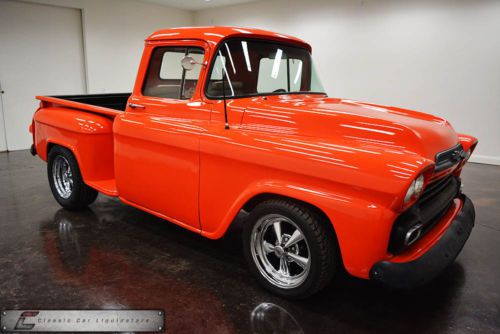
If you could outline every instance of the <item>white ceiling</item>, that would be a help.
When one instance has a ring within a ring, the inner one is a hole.
[[[203,9],[229,5],[236,4],[252,2],[257,0],[142,0],[140,1],[163,5],[182,9],[189,10],[203,10]]]

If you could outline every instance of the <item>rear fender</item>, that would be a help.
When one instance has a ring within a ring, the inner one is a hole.
[[[59,145],[72,151],[78,162],[83,178],[86,183],[93,181],[105,180],[114,178],[113,139],[113,135],[112,130],[113,120],[108,117],[65,108],[55,107],[51,108],[43,108],[37,111],[34,118],[35,147],[41,159],[47,162],[48,154],[48,148],[53,144]]]

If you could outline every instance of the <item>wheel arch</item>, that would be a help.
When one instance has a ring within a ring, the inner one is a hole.
[[[80,156],[78,151],[74,146],[69,144],[70,143],[64,143],[57,140],[49,139],[47,140],[46,149],[46,160],[48,163],[48,159],[50,151],[55,147],[60,147],[68,150],[72,153],[75,158],[77,162],[81,172],[81,165]]]
[[[224,236],[226,232],[234,222],[238,214],[243,210],[249,212],[262,202],[272,199],[284,199],[296,202],[306,207],[311,210],[321,218],[334,238],[338,241],[338,237],[335,228],[331,210],[327,212],[324,208],[328,199],[323,197],[312,195],[314,192],[309,189],[298,187],[294,189],[287,187],[281,182],[277,181],[273,182],[265,181],[266,187],[261,184],[257,184],[249,188],[239,196],[233,204],[231,208],[223,220],[218,226],[217,230],[213,231],[209,231],[203,230],[203,220],[202,223],[202,232],[201,234],[211,239],[218,239]]]
[[[114,152],[112,151],[113,143],[108,143],[104,136],[99,136],[106,142],[98,141],[94,142],[85,140],[87,136],[81,137],[76,134],[74,138],[59,138],[56,136],[51,136],[37,146],[40,158],[47,162],[50,150],[57,146],[64,148],[70,151],[75,158],[84,181],[87,185],[92,186],[93,182],[99,180],[108,180],[114,178]],[[97,138],[98,136],[93,136]]]
[[[224,235],[242,209],[250,210],[263,201],[273,198],[285,198],[302,203],[320,215],[330,225],[328,229],[336,239],[338,243],[342,265],[346,271],[355,276],[364,278],[368,277],[368,273],[373,263],[386,255],[386,243],[395,215],[390,209],[379,204],[362,198],[342,194],[340,189],[326,189],[304,184],[292,184],[283,180],[272,180],[268,179],[259,181],[247,186],[245,190],[240,192],[238,198],[234,199],[222,217],[215,220],[205,216],[202,209],[201,214],[202,235],[211,239],[219,239]],[[215,211],[220,207],[211,202],[210,210]],[[361,242],[368,252],[360,252],[359,247]]]
[[[278,198],[291,200],[302,204],[311,209],[327,222],[329,223],[331,230],[335,233],[334,223],[332,213],[334,206],[331,200],[337,195],[325,192],[310,186],[303,185],[299,186],[293,186],[288,182],[281,180],[267,180],[260,180],[248,185],[245,190],[239,192],[238,197],[234,199],[223,217],[218,222],[206,221],[204,225],[202,213],[202,235],[212,239],[217,239],[223,237],[229,227],[233,222],[241,210],[249,212],[257,205],[262,202],[271,199]],[[210,231],[209,227],[216,227]]]
[[[259,204],[269,200],[277,199],[281,199],[295,202],[305,207],[315,213],[320,219],[337,243],[338,243],[338,239],[332,219],[327,215],[325,211],[318,206],[308,201],[303,200],[296,197],[292,197],[284,195],[277,193],[267,192],[263,192],[255,195],[247,200],[241,209],[247,212],[249,212],[255,208]],[[340,257],[342,260],[342,252],[339,246]],[[343,268],[343,262],[342,265]]]
[[[247,200],[241,209],[247,212],[251,211],[258,205],[263,202],[274,199],[282,199],[296,202],[306,207],[311,210],[326,222],[328,222],[329,227],[335,235],[335,230],[333,224],[331,220],[325,212],[318,206],[306,201],[297,198],[279,194],[277,193],[266,192],[264,193],[257,194]]]

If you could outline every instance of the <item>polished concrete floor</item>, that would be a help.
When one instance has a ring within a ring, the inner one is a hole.
[[[167,333],[363,333],[367,332],[428,333],[500,333],[500,167],[469,163],[464,172],[465,191],[475,202],[477,214],[476,227],[457,261],[429,286],[410,292],[389,291],[369,282],[345,276],[318,295],[306,301],[294,302],[275,297],[262,290],[248,273],[241,252],[240,230],[243,216],[223,240],[211,241],[128,206],[115,199],[102,196],[85,212],[69,212],[61,209],[52,197],[47,180],[45,163],[25,151],[0,154],[0,308],[8,309],[143,308],[161,308],[167,312]]]

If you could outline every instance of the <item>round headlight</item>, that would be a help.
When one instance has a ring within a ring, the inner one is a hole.
[[[425,176],[421,175],[414,180],[412,182],[405,196],[404,201],[405,204],[410,202],[413,199],[421,195],[424,185],[424,177]]]
[[[422,192],[424,184],[424,177],[425,176],[421,175],[415,180],[415,195],[419,197]]]
[[[413,197],[415,193],[415,180],[413,180],[406,194],[404,199],[404,203],[408,203]]]

